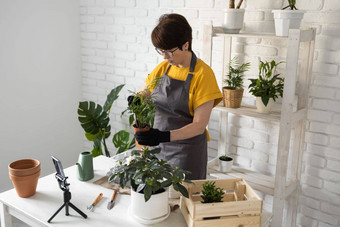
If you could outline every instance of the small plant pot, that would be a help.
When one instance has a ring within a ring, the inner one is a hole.
[[[39,171],[31,175],[21,176],[17,176],[10,174],[9,173],[9,178],[10,178],[17,193],[19,197],[23,197],[24,198],[29,197],[35,194],[38,182],[38,179],[40,175],[40,169]]]
[[[256,102],[257,112],[264,113],[270,113],[274,102],[272,98],[270,98],[268,104],[267,102],[267,106],[264,105],[262,101],[261,97],[256,97]]]
[[[144,128],[136,128],[134,123],[133,128],[134,134],[137,132],[145,132],[150,130],[150,127],[149,126]],[[140,145],[136,139],[135,142],[135,143],[138,150],[140,150],[146,145]]]
[[[227,87],[223,87],[223,102],[225,107],[232,108],[240,108],[242,100],[244,90],[243,88],[239,89],[231,90],[233,89],[228,89]]]
[[[131,198],[130,213],[137,222],[144,224],[154,224],[160,222],[164,220],[168,217],[170,213],[170,209],[168,203],[168,194],[169,194],[168,190],[157,194],[153,194],[147,202],[145,202],[144,195],[135,191],[131,189]]]
[[[274,14],[275,26],[275,30],[276,36],[288,36],[289,34],[289,29],[299,29],[300,27],[301,21],[304,15],[304,11],[298,10],[273,10],[272,13]]]
[[[239,33],[243,26],[244,17],[245,9],[231,9],[227,8],[229,9],[224,9],[224,19],[222,25],[222,27],[225,33],[228,33],[235,34]]]
[[[219,170],[222,172],[231,172],[233,163],[233,158],[228,156],[227,155],[227,159],[225,160],[221,159],[221,157],[219,157]]]

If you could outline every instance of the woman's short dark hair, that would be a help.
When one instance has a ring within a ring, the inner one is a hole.
[[[182,50],[182,45],[189,41],[189,49],[191,52],[192,34],[192,29],[185,17],[181,15],[177,14],[163,14],[159,19],[158,25],[153,29],[151,36],[152,42],[155,47],[164,50],[169,50],[173,48],[177,47]]]

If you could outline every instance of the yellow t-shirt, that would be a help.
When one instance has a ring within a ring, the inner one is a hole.
[[[211,68],[200,59],[198,59],[194,70],[193,77],[191,81],[189,92],[189,110],[191,115],[194,116],[194,110],[201,105],[209,101],[214,100],[214,108],[222,99],[222,94],[218,86],[214,73]],[[172,65],[168,71],[166,75],[173,79],[185,81],[189,72],[189,67],[180,68]],[[146,84],[148,87],[154,79],[163,75],[169,65],[168,61],[163,61],[150,73],[146,79]]]

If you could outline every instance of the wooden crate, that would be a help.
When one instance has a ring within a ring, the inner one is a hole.
[[[189,199],[181,196],[180,205],[181,211],[189,227],[207,227],[205,226],[214,227],[257,227],[261,226],[261,220],[262,204],[263,202],[248,184],[241,178],[236,178],[234,179],[223,179],[201,180],[194,180],[192,184],[185,184],[186,187],[189,193]],[[222,188],[226,191],[223,198],[223,202],[215,203],[202,203],[201,192],[203,188],[203,184],[207,181],[214,181],[216,186]]]

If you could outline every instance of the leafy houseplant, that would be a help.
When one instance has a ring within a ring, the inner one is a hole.
[[[236,7],[235,6],[235,0],[229,0],[229,8],[225,9],[224,10],[224,19],[222,27],[223,27],[224,32],[229,33],[239,33],[243,26],[244,15],[245,11],[244,9],[240,9],[241,3],[242,5],[243,0],[239,0],[239,1]]]
[[[241,65],[237,62],[237,58],[235,57],[229,61],[229,68],[228,72],[227,77],[223,82],[227,85],[223,87],[224,102],[224,106],[234,108],[239,108],[241,104],[243,93],[243,73],[249,70],[250,64],[250,62],[245,63]]]
[[[111,134],[111,127],[109,123],[110,120],[109,115],[112,105],[117,98],[119,93],[124,85],[120,85],[115,88],[109,93],[105,102],[104,107],[91,101],[87,101],[79,102],[78,111],[78,119],[81,124],[82,128],[84,129],[86,138],[94,143],[94,147],[92,151],[93,156],[95,157],[103,153],[107,156],[110,157],[109,151],[107,147],[106,140]],[[120,144],[123,148],[119,148],[119,152],[125,149],[129,149],[134,147],[134,140],[127,142],[129,139],[125,132],[120,131],[114,135],[114,143],[116,147]],[[116,142],[120,139],[120,143]],[[103,144],[104,150],[102,147]]]
[[[145,202],[149,200],[151,196],[158,193],[171,185],[172,185],[175,190],[180,192],[184,196],[188,198],[188,190],[181,184],[184,182],[191,182],[185,179],[185,175],[190,173],[177,167],[173,167],[164,160],[161,160],[156,157],[156,154],[160,153],[161,149],[158,148],[151,150],[145,146],[142,152],[138,150],[133,150],[130,156],[119,162],[116,166],[112,168],[108,174],[110,182],[118,180],[121,187],[125,187],[129,182],[134,191],[145,194],[144,195]]]
[[[233,163],[233,158],[229,156],[225,155],[223,155],[219,157],[219,167],[221,172],[231,172]]]
[[[270,62],[264,62],[260,61],[259,70],[259,74],[257,79],[248,79],[252,82],[251,83],[248,88],[250,88],[249,92],[255,96],[260,97],[265,107],[266,106],[268,105],[270,99],[271,99],[275,102],[278,97],[283,97],[284,79],[280,77],[279,78],[280,74],[276,72],[276,69],[278,65],[282,63],[282,62],[277,63],[273,60]]]
[[[202,196],[201,197],[203,200],[202,204],[203,203],[207,203],[222,202],[223,197],[224,193],[223,189],[215,186],[215,182],[211,181],[208,181],[203,184]]]
[[[289,29],[299,29],[300,27],[301,21],[303,17],[304,13],[304,11],[300,10],[297,9],[295,5],[296,4],[296,0],[287,0],[289,5],[284,7],[280,10],[274,10],[272,11],[274,15],[275,23],[275,32],[277,36],[288,36]],[[289,9],[290,10],[285,10],[285,9]]]

